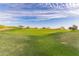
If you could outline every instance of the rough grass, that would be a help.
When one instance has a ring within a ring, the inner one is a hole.
[[[78,44],[79,40],[79,38],[78,34],[79,36],[79,31],[72,31],[62,30],[58,30],[42,29],[14,29],[16,30],[2,31],[0,33],[0,55],[3,56],[3,55],[5,56],[9,55],[10,57],[10,55],[15,56],[63,56],[61,55],[68,56],[72,56],[79,55],[79,42]]]

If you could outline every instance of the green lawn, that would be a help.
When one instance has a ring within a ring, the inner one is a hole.
[[[9,55],[10,57],[10,55],[15,56],[67,56],[71,55],[72,56],[79,55],[79,42],[78,44],[79,40],[79,31],[73,31],[63,30],[59,30],[43,29],[13,29],[15,30],[1,31],[0,32],[0,55],[3,56],[3,55],[5,56]]]

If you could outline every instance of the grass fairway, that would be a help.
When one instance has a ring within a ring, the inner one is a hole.
[[[73,54],[73,56],[77,55],[75,56],[79,55],[79,42],[78,44],[79,40],[79,31],[75,31],[59,30],[43,29],[17,29],[13,30],[5,31],[0,31],[0,55],[3,56],[3,55],[5,56],[9,55],[10,57],[10,55],[15,56],[72,56]]]

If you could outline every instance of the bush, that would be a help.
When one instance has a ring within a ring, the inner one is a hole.
[[[17,27],[22,28],[25,26],[20,25]]]
[[[42,29],[46,29],[44,26]]]
[[[61,30],[65,30],[65,27],[60,27]]]
[[[31,27],[27,26],[26,29],[29,29]]]
[[[74,25],[73,26],[68,28],[71,30],[77,30],[78,28],[78,26]]]

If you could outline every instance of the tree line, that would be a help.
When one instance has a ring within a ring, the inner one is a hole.
[[[67,28],[70,30],[78,30],[78,26],[77,25],[73,25],[70,27]],[[21,29],[24,28],[28,29],[32,27],[29,26],[25,27],[22,25],[18,25],[20,26],[16,27]],[[42,27],[42,29],[50,29],[50,27],[46,28],[48,27]],[[58,29],[65,29],[65,27],[61,27],[59,28],[55,28]],[[6,27],[7,26],[0,25],[0,28]],[[38,27],[35,27],[35,29],[38,29]],[[9,27],[9,26],[8,25],[8,27]]]

